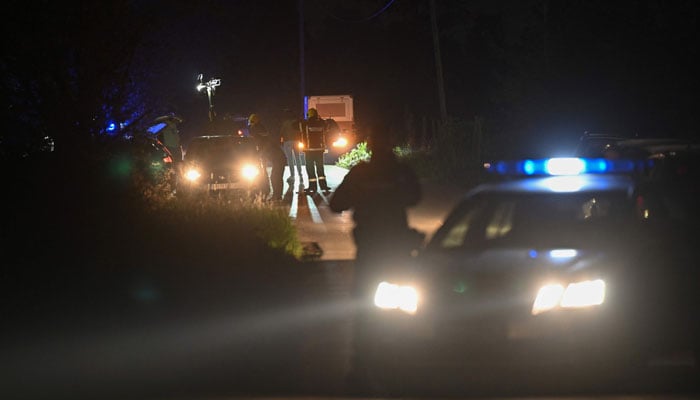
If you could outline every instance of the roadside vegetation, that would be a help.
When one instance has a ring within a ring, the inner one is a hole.
[[[299,275],[301,247],[291,222],[285,212],[257,198],[205,196],[179,197],[173,194],[169,170],[154,170],[127,146],[117,143],[102,144],[88,157],[61,158],[60,153],[48,153],[13,162],[13,172],[6,182],[13,192],[5,195],[6,214],[0,239],[3,262],[2,285],[6,298],[0,310],[8,318],[33,319],[59,311],[67,320],[73,311],[81,318],[105,318],[110,313],[140,311],[157,308],[174,312],[201,307],[209,309],[258,293],[266,300],[264,294],[274,293],[277,300]]]
[[[434,137],[430,141],[421,142],[411,137],[402,138],[404,142],[394,148],[394,153],[402,160],[412,166],[414,170],[420,179],[453,184],[464,187],[471,187],[482,181],[482,175],[483,163],[487,155],[484,150],[487,146],[484,142],[483,134],[480,120],[468,121],[456,118],[452,118],[437,126]],[[359,142],[353,149],[337,158],[336,166],[348,169],[361,162],[369,161],[372,152],[367,148],[367,142]]]

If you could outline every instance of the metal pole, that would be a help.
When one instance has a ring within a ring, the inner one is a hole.
[[[300,109],[303,113],[304,102],[304,98],[306,94],[305,69],[305,48],[304,44],[305,40],[304,35],[304,0],[299,0],[298,3],[299,25],[299,52],[300,74],[300,97],[301,105]]]
[[[439,34],[436,15],[435,4],[435,0],[430,0],[430,5],[431,23],[434,49],[434,53],[436,68],[440,112],[442,122],[447,121],[447,112],[445,94],[443,73],[439,39]]]

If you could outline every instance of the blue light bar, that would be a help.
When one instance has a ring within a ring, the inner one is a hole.
[[[637,162],[630,160],[620,160],[581,158],[549,158],[547,159],[532,159],[513,161],[499,161],[495,163],[487,163],[484,166],[487,171],[501,175],[520,175],[531,176],[535,175],[558,176],[567,176],[585,174],[618,173],[630,173],[636,171],[642,167]]]

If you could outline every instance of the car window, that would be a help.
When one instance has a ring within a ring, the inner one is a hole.
[[[628,199],[625,193],[589,193],[568,195],[556,194],[533,194],[487,195],[477,202],[469,202],[457,208],[453,215],[447,219],[445,224],[436,234],[434,248],[448,250],[460,248],[469,249],[496,247],[542,246],[546,247],[597,243],[603,238],[621,231],[634,222],[634,205]]]

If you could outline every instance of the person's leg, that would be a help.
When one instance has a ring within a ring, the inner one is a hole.
[[[283,144],[283,149],[285,154],[287,165],[289,168],[289,176],[288,180],[293,180],[296,172],[294,168],[295,166],[295,154],[293,146],[294,146],[294,141],[285,141]]]
[[[324,153],[321,152],[319,158],[317,167],[318,181],[320,188],[325,191],[330,190],[329,186],[328,186],[325,174],[324,161]]]
[[[293,157],[292,155],[293,162],[297,169],[298,176],[301,178],[302,176],[302,166],[301,155],[297,148],[295,147],[297,142],[292,142],[293,144],[291,149],[292,153]]]
[[[318,181],[316,173],[316,162],[317,156],[315,150],[310,152],[305,152],[306,162],[306,169],[309,183],[308,184],[307,191],[311,192],[315,192],[317,189]]]
[[[272,155],[272,165],[270,177],[273,191],[272,196],[272,200],[278,200],[282,199],[283,193],[283,177],[286,160],[284,153],[281,150]]]

